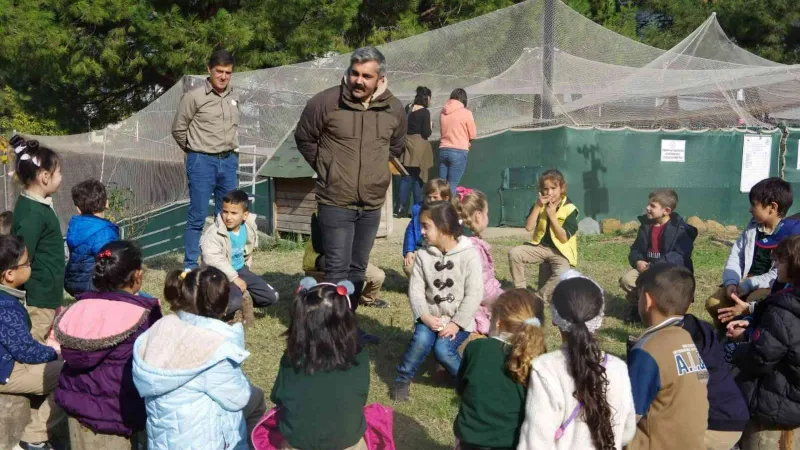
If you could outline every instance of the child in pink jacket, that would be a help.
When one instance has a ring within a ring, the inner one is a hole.
[[[496,278],[490,245],[481,239],[481,234],[488,225],[488,203],[485,194],[480,191],[459,187],[457,191],[459,210],[465,227],[472,231],[473,235],[470,239],[473,245],[477,249],[481,262],[484,286],[484,293],[481,305],[475,317],[475,331],[484,335],[488,335],[491,323],[491,306],[499,295],[503,293],[499,282]]]

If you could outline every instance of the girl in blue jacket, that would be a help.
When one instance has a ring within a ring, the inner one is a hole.
[[[410,277],[411,269],[414,263],[415,251],[422,246],[423,241],[419,217],[423,202],[411,206],[411,220],[408,225],[404,234],[403,251],[404,262],[403,267],[405,274]],[[451,194],[450,186],[445,179],[435,178],[428,181],[424,186],[423,191],[425,202],[430,202],[440,200],[451,200]]]
[[[244,332],[241,324],[229,325],[219,319],[226,313],[230,284],[223,272],[213,266],[184,272],[174,271],[167,275],[164,296],[176,314],[166,316],[138,338],[134,346],[133,377],[137,389],[146,402],[148,450],[165,450],[183,448],[198,450],[247,450],[249,433],[266,410],[263,391],[250,384],[240,365],[249,355],[244,346]]]

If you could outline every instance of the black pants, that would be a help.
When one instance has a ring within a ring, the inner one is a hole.
[[[253,273],[246,266],[237,271],[239,276],[247,285],[247,290],[250,294],[255,307],[264,307],[272,305],[278,301],[278,292],[260,276]],[[231,283],[229,296],[228,313],[233,313],[242,308],[243,293],[236,284]]]
[[[349,280],[355,285],[355,293],[350,296],[352,309],[355,311],[359,303],[364,284],[365,274],[370,255],[381,219],[381,210],[355,210],[327,205],[318,205],[318,214],[323,248],[325,256],[324,281],[335,283],[344,280]]]

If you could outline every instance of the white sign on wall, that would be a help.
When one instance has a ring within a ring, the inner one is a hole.
[[[661,140],[661,162],[685,162],[685,158],[686,140]]]
[[[748,193],[753,185],[764,179],[769,177],[770,164],[771,158],[772,136],[745,136],[743,150],[740,189],[741,193]]]

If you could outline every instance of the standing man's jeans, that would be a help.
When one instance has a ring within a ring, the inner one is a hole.
[[[416,204],[423,201],[423,183],[420,177],[421,168],[417,167],[405,167],[409,174],[409,176],[401,176],[399,188],[398,211],[409,211],[408,204],[409,195],[413,193],[413,199],[412,204]]]
[[[461,362],[461,357],[458,352],[458,347],[469,337],[470,333],[463,330],[459,331],[453,340],[449,338],[440,338],[437,333],[432,330],[426,325],[418,321],[415,326],[414,333],[401,362],[397,367],[398,374],[395,382],[411,382],[420,366],[432,349],[435,358],[447,371],[453,378],[457,375]]]
[[[374,243],[381,218],[381,209],[371,210],[357,210],[334,206],[319,204],[318,209],[318,216],[325,258],[324,277],[325,282],[337,283],[343,280],[349,280],[355,285],[355,292],[350,297],[353,312],[357,308],[364,285],[365,275],[370,253]]]
[[[468,154],[467,150],[447,148],[441,148],[439,152],[439,177],[448,181],[453,199],[458,185],[466,169]]]
[[[195,152],[189,152],[186,159],[186,167],[190,201],[185,233],[185,249],[184,268],[193,269],[199,266],[197,262],[200,256],[200,249],[199,245],[206,217],[208,216],[208,201],[213,193],[215,201],[215,216],[221,213],[223,195],[238,187],[238,155],[233,152],[222,158],[214,155]]]

